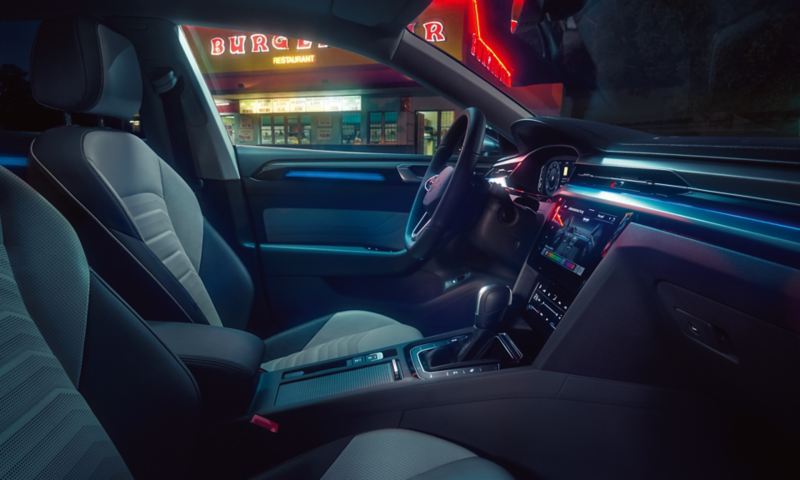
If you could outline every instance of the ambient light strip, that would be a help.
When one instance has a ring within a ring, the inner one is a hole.
[[[291,170],[285,173],[284,178],[289,179],[335,180],[352,181],[381,182],[385,181],[385,177],[381,173],[359,172],[353,172],[314,170]]]
[[[23,156],[10,156],[0,155],[0,166],[9,167],[23,167],[27,166],[28,160],[27,162],[27,157]]]

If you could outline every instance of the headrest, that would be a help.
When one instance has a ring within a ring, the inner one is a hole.
[[[73,19],[46,20],[41,23],[34,46],[31,71],[32,93],[36,101],[46,106],[71,113],[85,113],[127,120],[139,111],[142,97],[142,78],[134,47],[127,39],[103,25],[88,19],[77,18]]]

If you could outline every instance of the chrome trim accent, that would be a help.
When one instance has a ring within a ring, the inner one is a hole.
[[[430,177],[426,180],[424,184],[424,188],[426,192],[430,192],[433,187],[437,181],[439,177],[439,175],[438,174]]]
[[[411,236],[412,240],[416,240],[424,231],[428,226],[433,217],[431,215],[429,219],[429,215],[427,211],[425,211],[420,219],[412,231]]]
[[[423,178],[423,177],[416,174],[411,170],[411,166],[407,165],[397,165],[396,169],[400,177],[402,182],[407,183],[421,183]]]
[[[507,333],[502,332],[497,334],[495,338],[496,338],[515,363],[523,359],[523,354]]]
[[[391,366],[394,379],[397,381],[401,380],[402,377],[398,361],[395,357],[391,361]]]

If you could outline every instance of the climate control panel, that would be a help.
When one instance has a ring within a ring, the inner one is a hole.
[[[565,314],[571,302],[572,298],[549,282],[540,281],[533,290],[526,309],[529,316],[544,323],[554,330]]]

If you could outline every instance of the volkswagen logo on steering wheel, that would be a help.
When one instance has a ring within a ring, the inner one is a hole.
[[[433,187],[437,183],[439,175],[438,174],[431,177],[427,180],[426,181],[424,187],[425,188],[426,192],[430,192]]]

